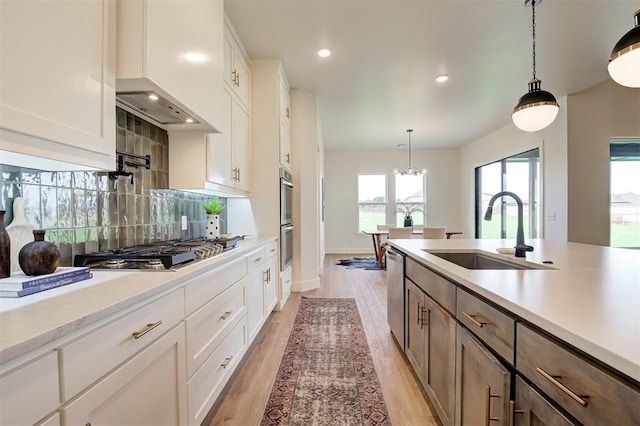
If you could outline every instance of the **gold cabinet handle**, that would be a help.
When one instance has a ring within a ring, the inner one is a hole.
[[[290,153],[287,153],[286,156],[286,161],[289,165],[290,161]]]
[[[422,310],[422,321],[421,326],[428,325],[428,320],[426,319],[429,315],[430,311],[429,309],[426,309],[423,305]]]
[[[286,109],[285,107],[286,117],[288,120],[290,117],[290,110],[288,106]]]
[[[536,366],[536,371],[549,381],[555,386],[561,390],[579,404],[583,407],[587,407],[589,403],[583,399],[589,398],[589,395],[576,393],[571,390],[556,379],[562,378],[558,375],[552,375],[548,373],[541,368]]]
[[[142,330],[133,332],[132,335],[135,339],[137,339],[143,336],[155,328],[162,324],[162,323],[161,319],[155,323],[148,323]]]
[[[222,363],[219,365],[223,368],[226,369],[229,364],[231,361],[233,357],[231,355],[230,357],[226,357]]]
[[[524,414],[526,410],[519,410],[515,408],[515,401],[511,400],[509,402],[509,420],[508,425],[511,426],[515,426],[515,414]]]
[[[241,172],[240,168],[237,168],[237,181],[240,182],[241,180]]]
[[[420,325],[421,325],[421,315],[422,309],[418,301],[417,303],[417,324]]]
[[[486,414],[485,425],[488,426],[490,425],[490,421],[498,421],[501,419],[498,417],[491,417],[490,412],[491,402],[491,398],[496,398],[501,396],[498,394],[492,394],[490,385],[486,385]]]
[[[233,311],[226,311],[221,317],[220,315],[220,319],[225,320],[230,316]]]
[[[476,318],[478,315],[473,314],[473,315],[463,311],[462,314],[464,316],[470,320],[475,325],[481,328],[482,328],[488,323],[486,322],[478,321]]]

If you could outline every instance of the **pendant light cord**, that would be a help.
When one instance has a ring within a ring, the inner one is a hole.
[[[536,80],[536,36],[535,15],[535,9],[536,1],[538,0],[532,0],[532,53],[533,75],[533,80]]]

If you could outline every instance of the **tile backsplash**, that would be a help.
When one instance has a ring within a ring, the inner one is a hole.
[[[125,171],[132,171],[134,175],[133,183],[125,176],[110,180],[107,172],[91,172],[45,171],[0,164],[0,207],[6,209],[5,224],[11,223],[13,200],[18,197],[24,197],[25,216],[35,227],[47,230],[46,239],[57,244],[61,253],[61,265],[71,265],[74,255],[178,238],[195,238],[204,236],[207,215],[201,205],[211,196],[168,189],[169,164],[168,159],[168,135],[166,131],[122,109],[117,108],[117,150],[136,155],[151,155],[151,169],[126,167]],[[187,216],[188,230],[181,231],[181,216]],[[226,231],[226,210],[221,216],[221,232]]]

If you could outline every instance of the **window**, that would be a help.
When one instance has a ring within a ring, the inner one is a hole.
[[[387,199],[386,188],[386,175],[358,175],[358,199],[359,211],[358,224],[360,232],[369,232],[377,230],[377,224],[386,224]]]
[[[628,140],[618,140],[610,142],[610,247],[640,247],[640,141]]]
[[[413,225],[423,225],[425,216],[425,189],[426,175],[417,176],[405,175],[395,175],[395,196],[396,200],[395,207],[395,217],[393,221],[400,227],[404,226],[404,217],[408,212],[413,220]]]
[[[475,172],[476,190],[476,238],[493,239],[515,238],[517,227],[517,206],[512,197],[500,197],[494,205],[492,221],[483,221],[484,215],[490,199],[493,195],[501,191],[511,191],[520,197],[523,203],[523,225],[525,233],[525,238],[539,238],[539,214],[538,210],[539,190],[538,178],[539,174],[539,150],[535,149],[476,168]]]

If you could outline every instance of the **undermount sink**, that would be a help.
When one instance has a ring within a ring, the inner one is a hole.
[[[493,257],[476,251],[463,252],[459,251],[451,252],[431,250],[424,250],[425,252],[462,267],[466,269],[475,270],[524,270],[547,269],[553,269],[548,267],[536,264],[526,264],[511,262]]]

